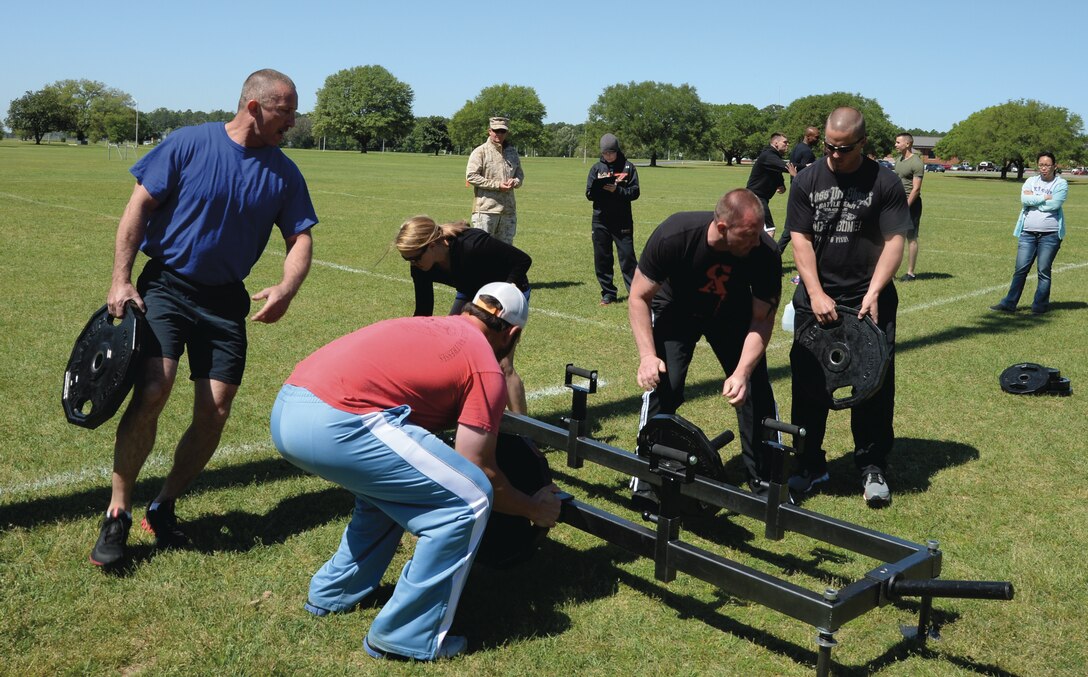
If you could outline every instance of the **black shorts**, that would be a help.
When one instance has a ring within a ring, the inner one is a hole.
[[[245,368],[247,345],[245,322],[250,309],[249,295],[242,282],[213,286],[198,284],[183,277],[155,260],[149,260],[137,281],[137,289],[143,298],[147,309],[146,317],[149,328],[142,349],[143,356],[179,360],[182,354],[188,351],[191,380],[210,379],[234,385],[240,385]]]
[[[906,236],[908,240],[913,240],[918,238],[920,227],[920,220],[922,212],[922,200],[920,196],[909,207],[909,211],[913,228],[907,232]]]

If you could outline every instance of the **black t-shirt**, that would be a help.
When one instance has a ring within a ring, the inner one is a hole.
[[[772,146],[766,146],[757,157],[753,165],[746,187],[764,201],[768,201],[772,198],[779,188],[784,186],[783,173],[788,172],[785,161]]]
[[[436,265],[427,272],[412,266],[411,275],[415,288],[416,308],[414,314],[428,316],[432,314],[434,303],[433,286],[435,282],[451,286],[470,300],[474,297],[479,288],[491,282],[510,282],[524,291],[530,288],[526,273],[532,263],[531,258],[521,250],[489,235],[485,230],[474,228],[468,228],[450,241],[450,271],[443,270]]]
[[[700,319],[728,316],[738,318],[750,318],[752,298],[758,298],[777,308],[781,291],[781,260],[774,241],[762,232],[760,244],[744,257],[714,250],[707,244],[707,229],[714,217],[713,211],[677,212],[666,219],[650,236],[640,257],[639,268],[648,279],[663,284],[652,303],[654,313],[679,312]]]
[[[791,153],[790,160],[795,166],[798,172],[816,161],[816,158],[811,146],[802,141],[796,145]]]
[[[821,160],[797,175],[792,183],[787,210],[787,221],[791,232],[813,234],[818,276],[824,292],[837,301],[860,299],[866,292],[888,235],[905,232],[911,228],[911,221],[901,183],[893,172],[866,157],[857,171],[847,174],[837,174],[831,171],[825,160]],[[797,297],[803,307],[809,308],[807,292],[801,284]]]

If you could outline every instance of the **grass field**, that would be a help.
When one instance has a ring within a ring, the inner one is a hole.
[[[248,371],[219,452],[178,508],[195,545],[188,551],[155,552],[149,535],[132,530],[133,565],[121,576],[106,576],[86,561],[107,502],[114,421],[91,433],[66,423],[59,403],[62,373],[76,335],[107,294],[116,224],[133,185],[127,162],[106,159],[105,149],[0,143],[0,282],[0,374],[0,674],[73,674],[782,675],[811,675],[816,658],[814,629],[682,575],[667,587],[653,578],[653,564],[561,524],[533,562],[511,572],[473,571],[453,631],[470,637],[470,654],[435,665],[379,665],[361,651],[361,640],[412,548],[405,540],[375,603],[343,616],[316,620],[302,610],[309,577],[334,550],[353,503],[350,495],[281,461],[269,438],[267,418],[277,389],[297,361],[331,339],[371,322],[412,312],[408,267],[387,247],[404,217],[427,212],[439,220],[467,218],[471,197],[463,182],[464,158],[304,151],[291,154],[306,175],[319,217],[313,270],[287,316],[275,326],[251,325]],[[1082,619],[1088,591],[1083,554],[1088,548],[1088,455],[1085,444],[1088,306],[1088,184],[1072,178],[1066,210],[1068,235],[1055,264],[1052,314],[1001,316],[986,310],[1004,294],[1013,266],[1019,184],[989,176],[926,176],[919,281],[899,286],[896,445],[889,476],[895,503],[881,512],[865,508],[852,466],[847,412],[832,413],[827,438],[833,481],[805,507],[916,542],[939,538],[945,555],[943,577],[1014,582],[1015,601],[936,600],[943,638],[917,653],[901,638],[897,625],[914,621],[918,606],[912,602],[880,608],[842,628],[834,655],[837,675],[1082,675],[1088,673],[1088,645]],[[569,411],[570,397],[559,387],[566,362],[599,371],[603,387],[589,400],[593,436],[632,449],[637,422],[636,357],[623,303],[599,308],[583,188],[588,165],[579,160],[525,158],[517,244],[532,255],[533,307],[517,363],[530,393],[530,415],[554,423]],[[768,543],[758,522],[723,515],[684,534],[702,546],[816,591],[859,578],[875,562],[798,536]],[[634,204],[638,250],[655,225],[673,211],[710,208],[725,190],[744,185],[749,169],[702,165],[639,167],[643,198]],[[719,398],[722,374],[704,345],[693,362],[683,414],[710,434],[736,426],[732,409]],[[156,493],[189,412],[192,390],[180,378],[137,490],[136,522]],[[557,482],[577,497],[633,519],[625,504],[625,478],[592,465],[573,472],[553,453]],[[998,375],[1021,360],[1057,367],[1073,382],[1073,397],[1017,397],[1000,392]],[[789,336],[777,330],[768,353],[779,405],[789,412]],[[283,247],[276,237],[247,282],[254,291],[279,280]],[[735,443],[727,448],[727,468],[740,480]],[[784,222],[785,197],[772,200],[776,221]]]

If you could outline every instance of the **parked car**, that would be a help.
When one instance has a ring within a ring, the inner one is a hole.
[[[944,173],[946,170],[944,166],[940,164],[934,163],[930,163],[925,165],[924,170],[926,172],[933,172]]]
[[[1088,175],[1088,167],[1080,166],[1071,170],[1071,174],[1076,175]]]
[[[978,166],[978,171],[998,171],[999,167],[993,163],[988,161],[981,161]]]
[[[964,162],[965,163],[961,163],[960,167],[961,171],[974,171],[975,167],[968,163]]]
[[[882,160],[878,160],[879,164],[884,167],[894,170],[894,163],[890,161],[885,159],[880,159]]]

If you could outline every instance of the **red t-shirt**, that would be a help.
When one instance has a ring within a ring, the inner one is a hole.
[[[497,433],[507,398],[505,380],[491,347],[482,333],[464,316],[393,318],[365,327],[331,342],[300,362],[287,380],[288,384],[303,387],[334,408],[355,413],[369,413],[407,404],[413,409],[408,420],[433,432],[464,424]]]

